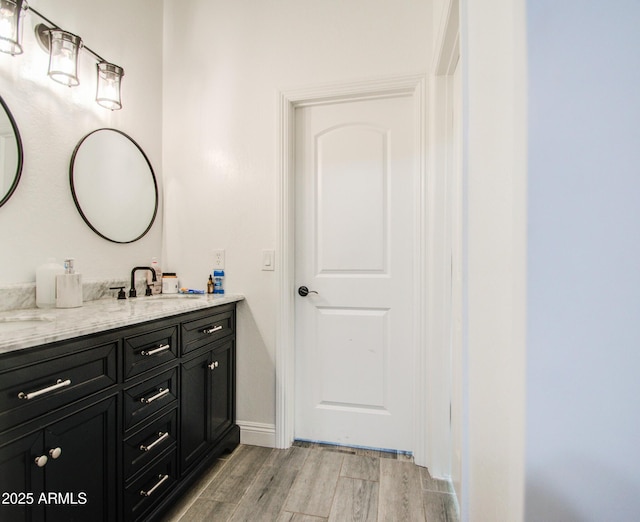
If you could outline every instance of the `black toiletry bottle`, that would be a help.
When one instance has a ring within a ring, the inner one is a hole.
[[[214,283],[212,277],[212,275],[209,275],[209,279],[207,283],[207,293],[209,294],[213,294],[214,288]]]

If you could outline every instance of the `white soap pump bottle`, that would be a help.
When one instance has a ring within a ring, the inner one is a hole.
[[[52,308],[56,306],[56,276],[65,273],[64,267],[56,262],[55,258],[49,258],[46,263],[36,268],[36,306],[39,308]]]

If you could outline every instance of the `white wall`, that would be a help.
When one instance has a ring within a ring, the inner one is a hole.
[[[276,247],[277,149],[277,92],[299,87],[427,71],[432,40],[429,1],[337,0],[294,0],[231,2],[220,0],[165,0],[164,113],[164,165],[166,197],[166,246],[168,263],[179,270],[183,283],[202,288],[212,265],[212,248],[226,248],[227,291],[243,292],[248,299],[240,308],[238,323],[238,420],[273,428],[275,421],[275,334],[277,299],[276,273],[260,271],[261,249]]]
[[[113,127],[129,134],[144,149],[152,164],[161,187],[162,10],[155,0],[115,0],[108,2],[80,0],[30,0],[29,4],[64,29],[80,35],[92,50],[125,69],[122,91],[124,109],[112,112],[95,104],[95,60],[86,52],[81,53],[79,70],[80,86],[70,89],[51,80],[47,77],[48,57],[36,43],[33,28],[41,20],[31,13],[24,16],[23,54],[19,56],[0,55],[0,94],[9,106],[21,133],[24,147],[24,166],[21,181],[10,200],[0,208],[0,284],[35,281],[35,267],[51,256],[61,259],[67,256],[75,257],[80,271],[86,279],[127,278],[132,267],[161,254],[162,219],[158,218],[147,236],[134,244],[120,245],[101,239],[84,223],[73,202],[69,184],[69,162],[76,144],[86,133],[101,127]]]
[[[529,122],[529,209],[526,503],[526,520],[634,521],[640,519],[640,289],[640,73],[640,4],[635,0],[600,2],[538,0],[528,2]]]
[[[463,119],[465,146],[465,201],[466,303],[464,364],[465,384],[462,508],[463,520],[517,522],[523,518],[525,417],[525,366],[526,192],[526,64],[524,0],[462,1]]]

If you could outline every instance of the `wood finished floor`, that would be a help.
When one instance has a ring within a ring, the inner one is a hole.
[[[404,521],[452,522],[458,520],[456,503],[448,482],[431,478],[427,469],[415,465],[410,457],[377,451],[298,442],[287,451],[241,444],[232,454],[217,460],[203,476],[164,518],[163,522],[240,521],[289,522]]]

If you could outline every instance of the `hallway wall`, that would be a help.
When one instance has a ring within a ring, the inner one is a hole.
[[[640,519],[640,379],[637,372],[640,365],[640,145],[640,69],[640,4],[634,0],[618,0],[607,3],[571,1],[536,0],[528,2],[529,122],[529,183],[527,389],[526,521],[570,520],[591,521]]]

